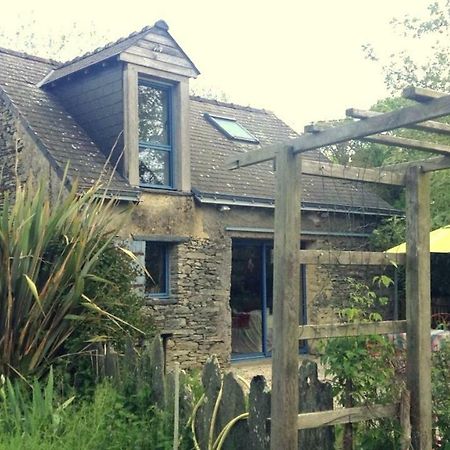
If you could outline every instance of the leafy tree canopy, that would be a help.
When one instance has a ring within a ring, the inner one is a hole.
[[[363,49],[367,58],[381,63],[384,71],[386,86],[394,93],[408,85],[413,85],[419,87],[425,87],[447,92],[450,90],[450,0],[439,0],[429,3],[422,17],[415,17],[407,14],[402,17],[393,19],[391,23],[408,48],[396,51],[383,58],[378,55],[378,51],[370,44],[363,45]]]
[[[366,57],[382,65],[385,76],[385,83],[390,92],[397,97],[381,100],[371,108],[382,113],[412,104],[409,100],[398,98],[399,91],[409,85],[434,89],[439,91],[450,92],[450,0],[438,0],[429,4],[423,17],[419,18],[408,15],[391,20],[399,35],[405,39],[405,44],[413,44],[409,50],[400,50],[390,54],[387,58],[380,58],[376,49],[369,44],[363,46]],[[350,164],[362,167],[375,167],[428,158],[434,155],[427,152],[364,143],[345,147]],[[450,170],[433,173],[431,180],[431,205],[432,227],[436,228],[450,223]],[[394,131],[396,136],[450,145],[450,138],[442,135],[435,135],[418,131],[402,129]],[[378,188],[381,195],[394,206],[403,208],[404,202],[402,190]],[[446,117],[439,120],[449,123],[450,118]],[[422,49],[419,51],[413,51],[414,47]]]

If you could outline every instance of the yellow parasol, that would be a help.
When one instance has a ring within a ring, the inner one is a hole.
[[[430,253],[450,253],[450,225],[446,226],[435,230],[430,233]],[[387,253],[406,253],[406,243],[403,243],[385,251]]]

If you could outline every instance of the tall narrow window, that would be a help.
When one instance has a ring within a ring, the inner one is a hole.
[[[139,177],[141,186],[160,187],[173,187],[172,152],[171,105],[171,90],[170,86],[154,84],[143,80],[139,80],[138,93],[139,115]]]
[[[145,266],[148,273],[146,276],[145,289],[145,293],[152,296],[159,296],[163,297],[169,295],[169,285],[168,287],[169,272],[168,268],[169,262],[169,257],[168,244],[159,242],[146,241],[145,252]]]

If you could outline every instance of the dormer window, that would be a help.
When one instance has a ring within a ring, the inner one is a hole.
[[[233,118],[218,116],[205,113],[205,118],[217,129],[230,139],[235,140],[254,143],[259,143],[259,140],[254,136],[241,124],[237,120]]]
[[[150,187],[173,188],[173,148],[171,108],[172,100],[172,87],[168,85],[150,82],[139,78],[138,91],[139,137],[139,185],[146,187]]]

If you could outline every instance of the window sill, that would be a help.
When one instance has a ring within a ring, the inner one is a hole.
[[[162,297],[164,296],[159,297],[145,296],[145,303],[147,306],[160,305],[170,305],[177,304],[178,300],[168,297]]]
[[[166,195],[180,196],[184,196],[188,197],[192,196],[192,192],[189,191],[189,192],[177,190],[173,188],[157,188],[141,186],[139,188],[141,193],[161,194]]]

